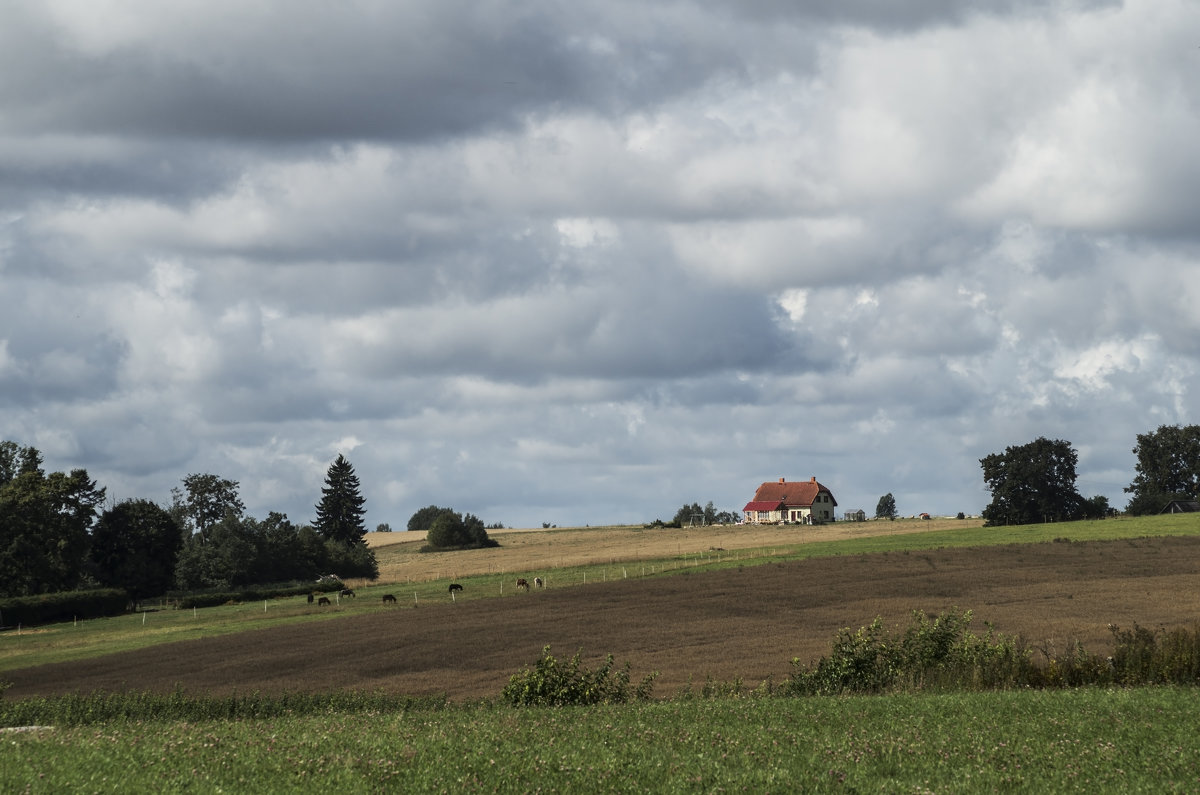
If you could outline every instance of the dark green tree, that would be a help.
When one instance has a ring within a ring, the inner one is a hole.
[[[372,579],[378,579],[378,565],[373,550],[365,543],[344,544],[336,541],[328,540],[325,544],[325,565],[326,573],[334,573],[343,579],[354,577]]]
[[[301,542],[301,530],[282,513],[270,512],[265,520],[245,519],[249,537],[253,539],[257,552],[252,581],[259,583],[267,583],[314,579],[320,572],[324,559],[323,545],[318,541],[316,554],[311,554]]]
[[[239,482],[206,473],[190,474],[183,479],[184,490],[172,489],[173,513],[186,524],[185,535],[199,533],[202,542],[208,539],[210,528],[230,515],[236,518],[243,517],[245,507],[239,496]]]
[[[42,468],[42,456],[36,449],[5,442],[0,448],[0,595],[19,596],[73,589],[78,586],[84,574],[89,542],[89,532],[105,494],[83,469],[46,474]]]
[[[498,542],[488,536],[484,523],[481,519],[469,513],[464,516],[451,509],[442,509],[436,516],[427,532],[428,546],[433,549],[461,549],[491,547],[498,546]]]
[[[410,518],[407,524],[407,531],[412,532],[427,532],[432,528],[435,520],[444,513],[453,512],[451,508],[444,508],[434,505],[430,505],[416,511]]]
[[[121,502],[101,514],[92,532],[89,568],[95,580],[105,586],[125,589],[136,604],[147,597],[163,594],[173,586],[178,555],[183,543],[182,531],[177,520],[169,511],[149,500],[138,499]]]
[[[226,589],[253,583],[256,579],[256,566],[258,551],[252,520],[248,521],[228,513],[225,518],[208,528],[207,537],[197,534],[186,539],[180,552],[176,568],[176,580],[179,587],[185,590],[193,590],[209,588]]]
[[[1026,445],[1010,446],[1001,454],[992,454],[980,460],[986,485],[992,494],[992,500],[982,513],[986,526],[1025,524],[1070,520],[1080,518],[1084,501],[1075,486],[1077,454],[1068,441],[1040,438]]]
[[[313,526],[326,539],[348,544],[365,544],[366,527],[363,520],[365,500],[360,493],[360,483],[351,463],[340,453],[328,471],[320,502],[316,506],[316,519]]]
[[[879,499],[875,512],[875,518],[894,520],[897,516],[897,508],[895,499],[892,493],[889,492]]]
[[[1080,510],[1081,511],[1080,518],[1089,519],[1103,519],[1108,517],[1110,513],[1110,508],[1107,497],[1098,495],[1085,500],[1082,502]]]
[[[1171,499],[1197,499],[1200,495],[1200,425],[1180,426],[1164,426],[1151,433],[1137,435],[1137,445],[1133,450],[1137,458],[1135,479],[1124,491],[1133,495],[1127,509],[1129,513],[1137,515],[1158,513]]]
[[[685,504],[677,511],[672,520],[671,525],[679,527],[688,527],[694,524],[703,524],[705,521],[705,510],[696,502],[689,505]]]

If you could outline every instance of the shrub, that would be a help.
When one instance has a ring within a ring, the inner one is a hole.
[[[511,677],[501,694],[502,699],[514,706],[554,706],[626,703],[631,699],[648,700],[658,672],[651,672],[632,692],[630,686],[630,663],[626,663],[623,669],[613,672],[613,655],[608,655],[604,664],[593,672],[580,667],[580,651],[564,664],[550,654],[550,646],[545,646],[541,657],[532,668],[527,667]]]
[[[450,509],[439,509],[441,512],[434,516],[427,533],[427,543],[420,551],[475,549],[499,546],[498,542],[488,537],[483,521],[471,514],[461,515]]]
[[[830,656],[819,659],[815,666],[807,666],[794,659],[792,675],[781,689],[787,695],[822,695],[848,693],[878,693],[902,690],[911,691],[1015,687],[1027,683],[1032,669],[1031,654],[1015,639],[996,634],[990,626],[982,638],[967,630],[973,613],[947,613],[931,618],[922,611],[914,611],[912,623],[900,637],[888,635],[880,618],[852,633],[849,627],[841,630],[833,642]]]
[[[1123,630],[1111,624],[1109,628],[1114,637],[1115,647],[1111,662],[1112,676],[1117,683],[1125,685],[1158,684],[1178,684],[1195,685],[1200,683],[1200,625],[1190,631],[1183,629],[1154,632],[1135,623],[1131,629]]]

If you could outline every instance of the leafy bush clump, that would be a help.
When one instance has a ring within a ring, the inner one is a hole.
[[[627,661],[623,669],[614,672],[613,655],[608,655],[604,664],[593,672],[580,667],[580,651],[564,664],[550,654],[550,646],[544,646],[542,655],[533,668],[527,667],[511,677],[501,694],[502,699],[513,706],[554,706],[628,703],[632,699],[648,701],[657,672],[647,675],[637,687],[630,690],[630,665]]]
[[[793,659],[793,673],[779,691],[786,695],[864,694],[906,691],[955,691],[1000,689],[1024,687],[1057,688],[1089,686],[1200,685],[1200,628],[1152,631],[1136,624],[1126,631],[1110,624],[1114,642],[1113,656],[1105,658],[1090,652],[1076,641],[1062,654],[1047,646],[1038,647],[1043,659],[1034,660],[1033,653],[1021,640],[994,633],[990,626],[982,637],[968,631],[972,612],[948,613],[932,618],[920,611],[915,611],[912,624],[899,636],[888,634],[879,618],[856,632],[843,628],[833,642],[831,654],[808,667]]]
[[[880,618],[853,633],[847,628],[840,631],[833,642],[830,656],[821,658],[814,666],[806,666],[793,659],[793,672],[781,691],[789,695],[819,695],[930,690],[978,690],[1020,686],[1028,682],[1032,667],[1031,652],[1015,639],[996,634],[990,626],[982,637],[967,630],[972,617],[971,612],[942,614],[932,619],[922,611],[914,611],[912,623],[902,636],[896,637],[886,631]]]
[[[1196,626],[1190,631],[1180,628],[1155,632],[1135,624],[1130,630],[1122,630],[1112,625],[1108,626],[1114,637],[1115,647],[1110,666],[1115,683],[1125,685],[1156,684],[1200,685],[1200,626]]]

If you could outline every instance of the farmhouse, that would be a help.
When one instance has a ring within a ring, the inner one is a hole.
[[[758,487],[753,499],[743,509],[746,523],[761,524],[788,522],[815,524],[834,521],[834,509],[838,504],[829,490],[813,477],[808,481],[787,482],[784,477],[775,482],[765,482]]]

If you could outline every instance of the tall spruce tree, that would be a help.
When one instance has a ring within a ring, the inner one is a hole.
[[[347,544],[365,544],[366,527],[363,520],[365,499],[360,495],[360,483],[351,463],[340,453],[328,471],[320,502],[316,506],[315,528],[324,539]]]

